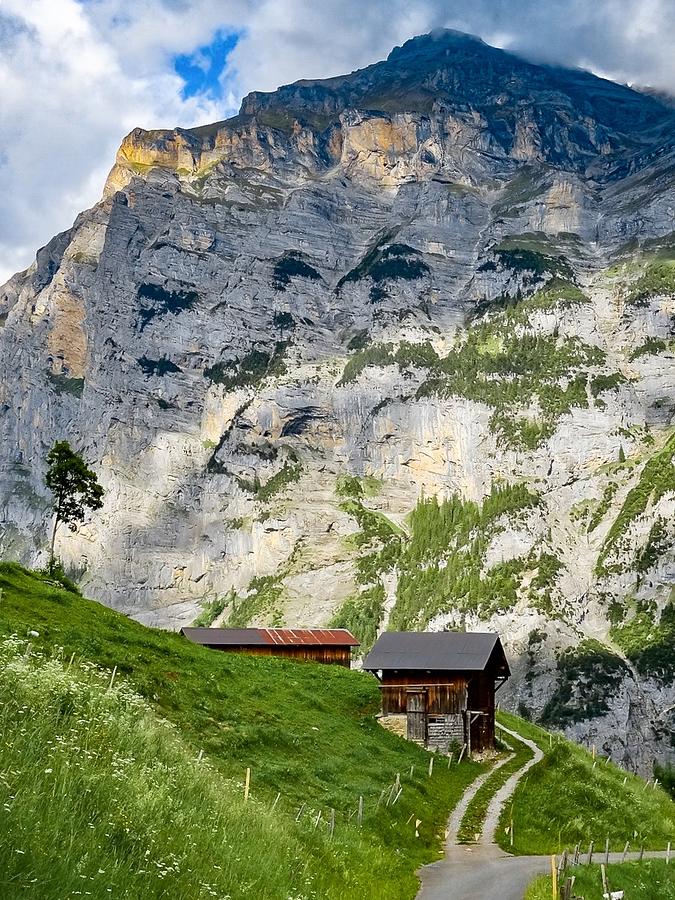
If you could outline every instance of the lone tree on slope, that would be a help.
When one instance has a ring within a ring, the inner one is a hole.
[[[47,455],[48,470],[45,479],[46,484],[52,492],[54,499],[53,503],[54,519],[50,548],[49,571],[53,571],[55,538],[58,525],[64,522],[74,533],[78,524],[84,520],[86,509],[96,510],[101,508],[104,490],[98,482],[95,472],[88,468],[83,458],[73,451],[68,441],[57,441]]]

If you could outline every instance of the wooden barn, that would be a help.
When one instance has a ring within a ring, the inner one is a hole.
[[[194,627],[181,628],[181,634],[191,641],[218,651],[231,652],[241,652],[256,655],[281,657],[300,660],[307,660],[350,667],[352,647],[359,646],[358,642],[349,631],[341,629],[224,628]]]
[[[385,632],[378,639],[363,663],[363,668],[377,676],[380,683],[383,716],[405,716],[407,737],[430,748],[447,752],[451,744],[467,745],[468,752],[480,751],[494,747],[495,727],[495,693],[511,674],[499,637],[495,634],[440,632],[433,633]]]

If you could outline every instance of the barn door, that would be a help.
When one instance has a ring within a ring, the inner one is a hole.
[[[407,690],[406,695],[407,729],[407,739],[425,745],[427,738],[427,694],[426,690]]]

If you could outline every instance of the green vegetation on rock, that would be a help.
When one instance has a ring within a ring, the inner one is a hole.
[[[222,385],[228,391],[241,387],[256,387],[267,377],[282,376],[286,370],[284,356],[289,342],[278,341],[272,351],[254,349],[241,358],[217,363],[203,370],[205,377],[213,383]]]
[[[137,290],[137,297],[141,302],[139,313],[139,322],[141,332],[155,318],[169,314],[176,315],[186,310],[193,308],[200,298],[197,292],[191,289],[177,290],[171,290],[155,284],[142,283]]]
[[[675,294],[675,259],[665,259],[663,260],[655,260],[649,263],[644,272],[632,286],[626,298],[627,303],[635,305],[646,305],[651,298],[664,295],[668,296]]]
[[[321,275],[316,269],[305,261],[303,254],[298,251],[288,251],[281,256],[276,262],[273,271],[273,286],[276,290],[284,291],[291,282],[292,278],[298,277],[314,281],[321,280]]]
[[[524,484],[494,487],[481,505],[471,501],[466,501],[455,495],[441,502],[435,497],[420,500],[409,516],[409,536],[403,545],[397,565],[399,574],[396,604],[392,612],[390,625],[394,630],[424,629],[436,615],[453,611],[465,613],[472,611],[487,615],[499,609],[508,609],[515,604],[522,576],[530,562],[520,557],[494,566],[484,572],[484,556],[491,539],[500,530],[499,520],[501,516],[515,517],[537,505],[538,499]]]
[[[145,375],[161,377],[168,373],[180,373],[181,369],[174,363],[166,357],[162,357],[157,360],[149,359],[146,355],[138,359],[139,365]]]
[[[358,649],[358,655],[363,656],[368,653],[377,638],[378,630],[384,615],[385,592],[382,584],[378,583],[347,599],[340,607],[329,623],[329,628],[345,628],[360,639],[361,645]]]
[[[215,621],[224,611],[227,607],[232,605],[235,599],[235,592],[232,590],[225,595],[203,602],[201,611],[192,624],[196,627],[210,627]]]
[[[644,343],[636,348],[630,355],[629,359],[633,361],[645,355],[657,355],[669,348],[665,340],[655,337],[649,337]]]
[[[253,619],[262,617],[271,614],[274,618],[278,613],[277,604],[283,592],[283,586],[281,582],[283,573],[276,575],[254,577],[249,583],[246,597],[240,598],[234,593],[231,598],[231,609],[227,621],[227,627],[247,627]]]
[[[58,394],[68,394],[80,400],[84,391],[85,379],[73,377],[63,374],[48,373],[48,377],[50,382]]]
[[[479,271],[507,270],[523,274],[523,284],[530,284],[536,283],[546,276],[551,276],[572,282],[574,275],[568,261],[564,255],[549,255],[527,245],[518,246],[514,240],[508,240],[497,246],[491,251],[494,259],[486,261],[479,267]]]
[[[624,549],[634,553],[634,548],[625,548],[623,539],[632,522],[644,513],[648,505],[654,505],[667,493],[675,492],[675,465],[673,461],[675,454],[675,433],[673,433],[666,442],[665,446],[651,457],[644,465],[637,484],[629,492],[621,508],[608,533],[598,558],[596,570],[599,575],[605,574],[608,568],[608,559]]]
[[[605,352],[598,347],[587,345],[577,338],[561,338],[557,333],[543,334],[530,328],[529,317],[538,310],[550,311],[557,308],[587,302],[577,286],[558,280],[529,298],[514,300],[474,321],[454,348],[440,358],[430,343],[370,344],[348,358],[339,386],[354,382],[366,368],[397,365],[405,375],[419,369],[427,374],[417,391],[416,398],[460,396],[493,408],[490,425],[504,443],[518,448],[533,449],[552,435],[560,418],[574,407],[588,407],[587,381],[591,378],[595,393],[617,387],[626,379],[618,373],[591,376],[591,370],[605,363]]]
[[[422,258],[422,254],[417,250],[407,245],[395,243],[385,247],[380,242],[366,254],[358,265],[347,273],[339,282],[338,289],[347,283],[359,281],[369,277],[373,283],[370,292],[370,298],[372,302],[378,302],[386,297],[386,291],[383,286],[383,282],[397,280],[416,280],[428,274],[429,268]]]
[[[598,641],[593,639],[586,639],[562,652],[557,661],[557,686],[544,708],[541,718],[542,723],[548,726],[563,727],[573,723],[590,719],[608,713],[616,689],[629,672],[624,660]]]
[[[655,621],[655,615],[646,609],[638,609],[629,620],[612,628],[611,633],[612,640],[620,647],[644,678],[654,678],[664,685],[670,684],[675,676],[675,604],[671,601],[662,612],[659,621]]]

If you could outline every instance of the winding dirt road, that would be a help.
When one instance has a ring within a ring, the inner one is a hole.
[[[502,809],[515,790],[518,783],[531,767],[543,758],[543,753],[535,743],[514,732],[503,728],[506,733],[529,746],[535,755],[509,779],[493,796],[487,811],[480,842],[472,845],[457,844],[457,835],[463,815],[477,790],[497,767],[475,781],[466,791],[449,820],[444,858],[419,870],[421,887],[416,900],[523,900],[527,886],[535,876],[550,872],[550,856],[512,856],[501,849],[494,841]],[[610,854],[610,862],[621,862],[621,854]],[[663,856],[663,853],[644,853],[645,858]],[[639,854],[629,853],[626,859],[636,859]]]

